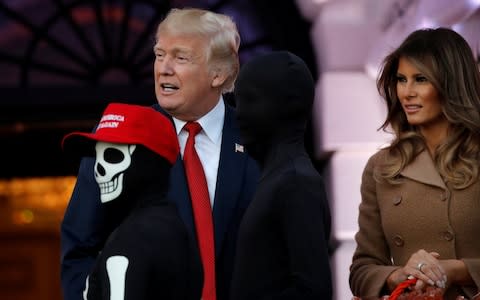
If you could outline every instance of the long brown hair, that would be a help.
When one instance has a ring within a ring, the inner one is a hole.
[[[461,35],[448,28],[438,28],[436,29],[420,29],[413,32],[406,38],[400,46],[385,58],[377,80],[377,88],[380,94],[386,102],[388,110],[386,119],[380,128],[385,131],[393,130],[395,137],[388,149],[392,158],[389,163],[384,166],[379,176],[393,183],[399,182],[396,179],[399,174],[426,146],[422,136],[416,127],[409,124],[397,96],[397,73],[399,60],[402,56],[410,61],[432,84],[437,90],[439,94],[443,112],[450,125],[448,137],[435,151],[434,160],[437,169],[444,179],[452,183],[454,187],[459,189],[467,187],[475,181],[479,175],[480,139],[480,74],[470,46]]]

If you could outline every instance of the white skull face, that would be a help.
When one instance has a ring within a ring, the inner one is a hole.
[[[95,147],[96,153],[96,157],[94,169],[95,174],[95,178],[100,188],[101,196],[101,202],[104,203],[114,200],[121,194],[123,187],[123,177],[125,170],[131,165],[131,156],[137,145],[118,144],[103,142],[97,142]]]

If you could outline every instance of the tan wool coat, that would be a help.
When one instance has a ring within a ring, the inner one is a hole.
[[[405,265],[411,255],[420,249],[438,252],[441,259],[462,259],[466,265],[475,285],[466,287],[452,286],[446,292],[445,299],[454,299],[458,295],[464,295],[470,298],[477,293],[480,286],[480,180],[463,190],[455,189],[439,175],[427,150],[420,153],[413,162],[401,172],[402,184],[392,185],[384,181],[380,183],[374,180],[373,175],[388,158],[387,150],[381,150],[370,158],[363,172],[361,188],[362,201],[359,207],[359,230],[355,237],[357,245],[350,269],[350,284],[353,294],[364,299],[378,299],[389,274],[398,268]]]

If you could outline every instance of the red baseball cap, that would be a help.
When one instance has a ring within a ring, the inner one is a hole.
[[[94,144],[98,141],[123,144],[140,144],[163,157],[173,164],[179,153],[179,148],[177,136],[172,122],[166,116],[149,106],[144,106],[120,103],[110,103],[104,111],[101,120],[93,133],[79,132],[73,132],[65,135],[62,141],[62,146],[65,151],[80,153],[84,155],[94,154]]]

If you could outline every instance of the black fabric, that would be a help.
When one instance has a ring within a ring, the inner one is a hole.
[[[111,292],[110,287],[112,281],[119,281],[113,279],[107,270],[107,260],[113,256],[123,256],[129,261],[125,279],[125,299],[200,299],[203,282],[202,270],[198,250],[193,238],[188,232],[179,215],[175,205],[166,199],[171,163],[141,145],[136,145],[130,166],[126,169],[123,179],[123,190],[119,197],[103,204],[105,216],[105,223],[107,230],[113,230],[102,250],[88,279],[88,300],[99,299],[110,299]]]
[[[304,135],[307,123],[310,118],[314,95],[314,81],[305,63],[297,56],[284,50],[256,57],[249,63],[243,66],[236,82],[236,87],[234,92],[236,101],[236,116],[240,129],[241,137],[251,156],[263,164],[268,151],[274,148],[276,144],[285,141],[292,143],[304,143]]]
[[[100,299],[105,300],[110,299],[110,280],[106,267],[106,262],[109,257],[116,256],[125,256],[129,261],[125,282],[125,300],[156,299],[181,299],[196,300],[200,299],[203,281],[202,269],[196,247],[182,222],[178,216],[177,211],[174,205],[166,202],[156,203],[155,199],[151,199],[152,205],[138,207],[112,234],[98,258],[93,270],[88,279],[88,300]]]
[[[329,261],[328,241],[330,236],[331,218],[323,180],[312,164],[304,145],[304,133],[313,102],[314,88],[313,80],[304,62],[296,56],[288,52],[280,51],[257,57],[242,67],[234,92],[237,105],[237,116],[242,138],[248,151],[261,165],[261,177],[254,197],[245,214],[240,227],[231,293],[231,300],[264,299],[332,299],[332,282]]]

